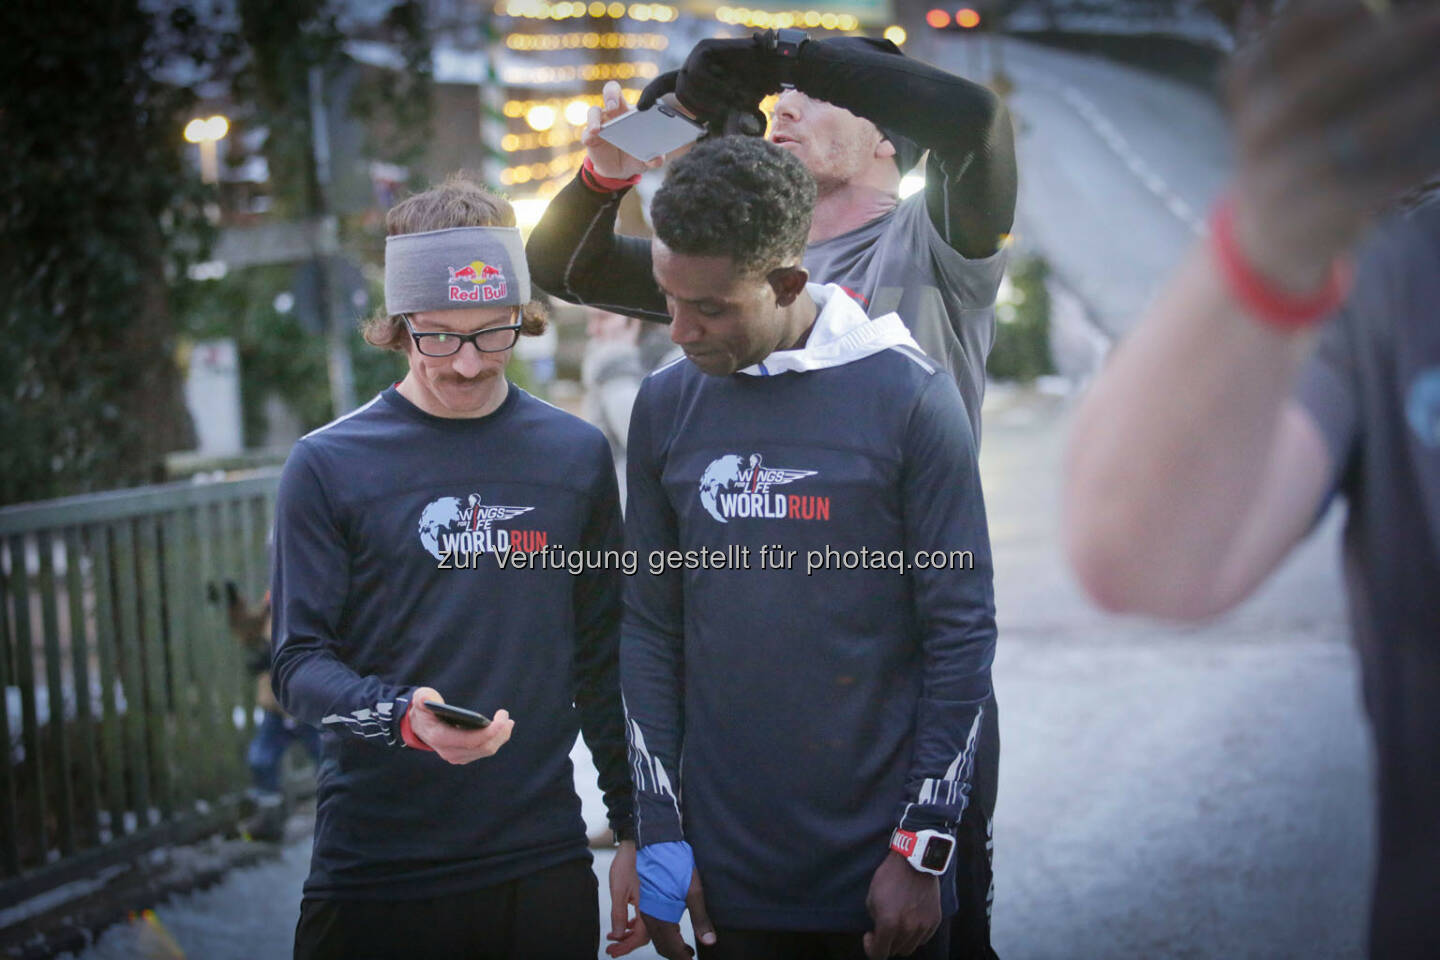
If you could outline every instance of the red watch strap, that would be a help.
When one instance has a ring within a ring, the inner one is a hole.
[[[1286,331],[1302,329],[1323,318],[1342,303],[1349,291],[1353,277],[1352,265],[1348,258],[1337,258],[1332,264],[1323,287],[1312,294],[1297,296],[1277,289],[1254,269],[1240,249],[1234,234],[1234,213],[1233,198],[1227,195],[1217,202],[1210,217],[1210,236],[1213,253],[1230,292],[1246,311],[1263,322]]]
[[[410,709],[415,706],[413,700],[407,707],[406,713],[402,716],[399,726],[401,737],[406,746],[416,749],[433,752],[433,748],[420,739],[413,731],[411,724]]]
[[[613,192],[631,187],[637,184],[641,178],[639,174],[623,179],[606,177],[597,173],[594,169],[592,159],[587,154],[580,171],[580,176],[585,185],[596,192],[603,193]]]
[[[892,834],[890,842],[890,849],[908,858],[915,852],[918,841],[918,837],[916,833],[897,828]]]

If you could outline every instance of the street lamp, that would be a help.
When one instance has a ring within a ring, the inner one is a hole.
[[[228,119],[222,115],[214,115],[207,118],[194,118],[184,127],[184,137],[188,142],[199,145],[202,180],[207,183],[214,183],[218,181],[218,164],[216,143],[227,135],[229,127]]]

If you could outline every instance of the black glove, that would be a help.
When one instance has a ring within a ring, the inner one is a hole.
[[[709,39],[701,41],[693,48],[681,70],[676,89],[677,98],[688,109],[714,109],[722,105],[735,109],[746,109],[770,94],[781,91],[780,60],[776,54],[773,31],[756,32],[749,39]]]
[[[761,94],[743,106],[714,105],[695,113],[696,118],[707,127],[707,136],[721,136],[735,134],[762,136],[768,123],[758,104],[765,94]],[[644,88],[637,103],[637,110],[649,109],[666,94],[675,93],[682,71],[668,71],[657,76]]]

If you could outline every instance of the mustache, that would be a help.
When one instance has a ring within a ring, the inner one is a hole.
[[[464,386],[493,379],[503,373],[503,369],[498,367],[488,367],[471,377],[466,377],[450,373],[437,378],[437,382],[444,385]]]

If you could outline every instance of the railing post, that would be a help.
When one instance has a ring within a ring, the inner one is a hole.
[[[56,791],[49,811],[55,815],[58,843],[62,856],[72,856],[76,851],[74,822],[75,810],[71,777],[71,756],[68,742],[57,604],[55,592],[54,559],[54,542],[50,531],[41,529],[36,536],[39,565],[38,582],[48,698],[48,721],[51,737],[52,769],[55,774]]]
[[[137,520],[138,586],[142,619],[141,641],[144,648],[144,683],[146,695],[145,718],[156,802],[161,820],[170,820],[174,814],[172,770],[176,759],[173,749],[171,699],[169,692],[170,663],[163,638],[162,598],[159,574],[159,517],[147,516]]]
[[[8,690],[18,682],[11,668],[14,646],[11,641],[9,609],[10,577],[4,571],[3,557],[0,557],[0,692],[6,701],[0,705],[0,738],[5,753],[3,767],[0,771],[0,852],[6,874],[12,876],[20,872],[19,839],[19,821],[17,807],[17,789],[9,714]]]
[[[82,546],[79,527],[65,527],[63,538],[66,560],[66,588],[70,626],[72,680],[76,693],[75,742],[79,751],[77,813],[83,824],[81,843],[92,848],[100,843],[99,830],[95,730],[90,684],[90,659],[89,626],[85,611],[85,565],[87,556]]]
[[[137,589],[134,519],[126,519],[115,525],[114,549],[116,597],[120,614],[116,653],[125,699],[124,723],[127,766],[131,773],[130,796],[137,830],[150,825],[150,769],[146,739],[146,699]]]
[[[14,654],[16,666],[16,679],[21,695],[22,744],[24,752],[22,772],[28,770],[30,807],[28,822],[21,822],[21,831],[30,831],[36,846],[34,855],[39,864],[45,863],[49,842],[45,813],[45,787],[41,745],[38,728],[34,658],[32,646],[28,569],[24,535],[16,534],[8,538],[11,575],[9,584],[14,622]],[[20,785],[20,798],[27,797],[23,779]]]
[[[203,679],[194,671],[191,654],[192,640],[189,629],[189,607],[195,598],[188,568],[190,553],[182,522],[185,509],[164,513],[160,519],[161,540],[164,559],[162,589],[166,645],[172,670],[172,713],[174,720],[174,749],[177,762],[172,765],[174,776],[172,794],[177,808],[191,811],[197,796],[197,779],[193,767],[204,749],[204,740],[197,738],[194,709],[196,688]]]
[[[109,840],[113,841],[124,835],[124,815],[125,809],[123,727],[116,700],[117,670],[117,613],[114,598],[114,576],[109,525],[98,525],[89,531],[96,595],[96,642],[100,675],[102,711],[101,737],[104,780],[105,807],[109,816]]]

